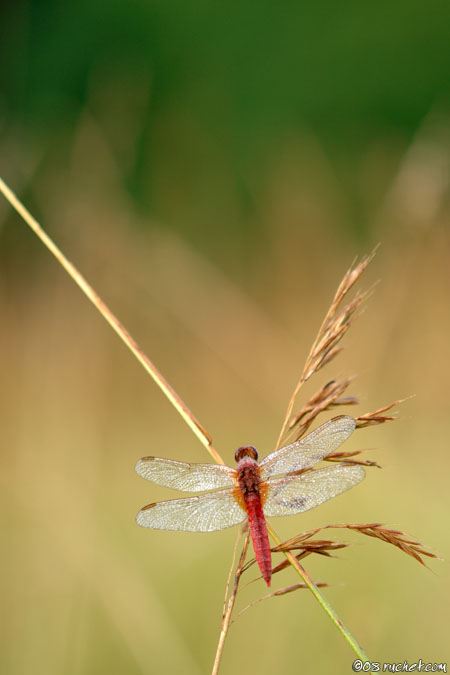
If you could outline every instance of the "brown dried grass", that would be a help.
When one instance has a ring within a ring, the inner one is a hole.
[[[334,550],[334,544],[338,548],[347,547],[348,543],[321,540],[309,541],[309,539],[325,529],[348,529],[367,536],[373,537],[390,544],[396,547],[406,554],[412,557],[418,562],[426,566],[421,556],[433,558],[439,557],[426,549],[423,544],[410,538],[407,534],[399,530],[395,530],[387,527],[380,523],[365,523],[361,524],[353,523],[344,523],[342,524],[333,524],[320,527],[293,537],[273,549],[274,552],[300,549],[305,553],[317,552],[322,553],[322,546],[325,550],[325,555],[330,550]]]
[[[332,361],[342,349],[340,343],[357,316],[361,313],[361,308],[371,291],[358,291],[353,298],[342,304],[375,255],[376,249],[359,263],[354,262],[344,276],[339,286],[306,360],[302,373],[289,402],[284,422],[278,439],[277,448],[289,441],[300,439],[320,414],[332,411],[339,406],[359,404],[357,397],[347,392],[354,378],[331,380],[319,388],[297,412],[293,412],[298,395],[303,385],[325,365]],[[321,555],[329,558],[334,557],[334,552],[350,545],[346,542],[312,538],[322,530],[335,528],[351,530],[391,544],[426,567],[423,557],[438,558],[420,543],[412,539],[402,531],[386,527],[380,523],[345,523],[324,526],[299,534],[272,548],[272,552],[292,553],[298,551],[294,556],[297,562],[312,554]],[[404,401],[400,399],[387,405],[355,417],[357,429],[384,423],[396,419],[394,415],[385,414]],[[236,572],[233,589],[224,616],[222,628],[226,631],[231,623],[230,619],[242,574],[252,567],[256,562],[254,558],[244,564],[244,559],[241,555]],[[351,463],[381,468],[372,460],[355,459],[363,450],[337,451],[326,457],[326,461]],[[304,582],[271,592],[247,606],[235,617],[234,621],[251,607],[264,600],[308,587]],[[278,574],[293,563],[287,559],[272,567],[272,575]],[[316,588],[328,586],[325,582],[315,584]]]
[[[339,382],[333,380],[322,387],[314,395],[298,413],[293,414],[294,407],[301,388],[313,375],[330,362],[339,354],[343,347],[339,344],[359,314],[363,304],[372,291],[359,291],[349,300],[343,304],[349,293],[364,272],[376,253],[375,248],[371,253],[358,263],[354,262],[345,274],[335,294],[306,360],[302,373],[289,402],[284,422],[278,439],[277,448],[287,442],[288,438],[298,439],[318,415],[334,406],[344,404],[355,404],[358,400],[354,397],[348,397],[342,401],[342,396],[351,382],[350,378]]]

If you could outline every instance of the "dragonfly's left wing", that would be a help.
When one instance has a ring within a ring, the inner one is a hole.
[[[294,514],[306,511],[332,498],[358,484],[365,476],[365,470],[358,465],[337,464],[326,468],[307,472],[294,477],[288,476],[281,478],[274,478],[268,482],[269,487],[267,498],[264,505],[264,513],[268,516],[281,516]]]
[[[238,504],[234,498],[232,489],[223,489],[193,497],[160,502],[148,505],[138,512],[136,519],[138,525],[154,529],[186,531],[195,532],[207,532],[224,529],[242,522],[246,519],[247,514]]]
[[[341,415],[330,420],[303,438],[272,453],[260,462],[261,480],[267,480],[269,476],[274,476],[311,467],[336,450],[351,434],[355,428],[355,421],[352,417]]]
[[[230,467],[217,464],[199,464],[183,462],[150,456],[138,460],[135,469],[138,475],[159,485],[182,491],[193,492],[231,486],[235,484],[235,470]]]

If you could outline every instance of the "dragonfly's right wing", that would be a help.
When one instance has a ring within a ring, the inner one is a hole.
[[[289,476],[271,479],[268,483],[269,488],[264,507],[264,513],[268,516],[279,516],[290,515],[306,511],[313,508],[358,484],[365,477],[365,471],[360,465],[338,464],[317,470],[308,471],[297,476]]]
[[[332,419],[301,439],[270,454],[260,462],[261,479],[266,480],[271,476],[292,472],[311,467],[335,451],[351,434],[355,428],[355,420],[351,417],[342,415]]]
[[[189,463],[149,456],[138,460],[135,469],[138,475],[159,485],[182,491],[193,492],[225,487],[229,487],[235,484],[235,478],[236,471],[230,467],[212,463],[204,464]]]
[[[195,532],[207,532],[224,529],[242,522],[246,519],[247,514],[238,504],[233,495],[233,489],[225,489],[188,498],[165,501],[148,505],[138,512],[136,519],[138,525],[154,529],[186,531]]]

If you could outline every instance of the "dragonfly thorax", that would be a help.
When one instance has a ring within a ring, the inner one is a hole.
[[[245,457],[249,457],[257,462],[258,458],[258,452],[254,446],[242,446],[236,451],[235,456],[235,461],[238,462]]]

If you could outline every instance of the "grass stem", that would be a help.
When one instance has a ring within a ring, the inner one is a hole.
[[[0,177],[0,190],[8,201],[41,241],[54,256],[120,338],[163,392],[190,428],[217,463],[224,464],[223,460],[213,446],[211,437],[156,367],[139,346],[129,333],[76,268],[64,255],[53,240],[47,235],[38,222],[31,214],[4,181]]]
[[[351,647],[360,659],[365,662],[369,660],[363,649],[349,630],[338,616],[336,612],[299,562],[290,551],[284,551],[285,556],[308,587],[316,599]],[[267,525],[268,531],[277,545],[281,545],[281,541],[268,522]]]

